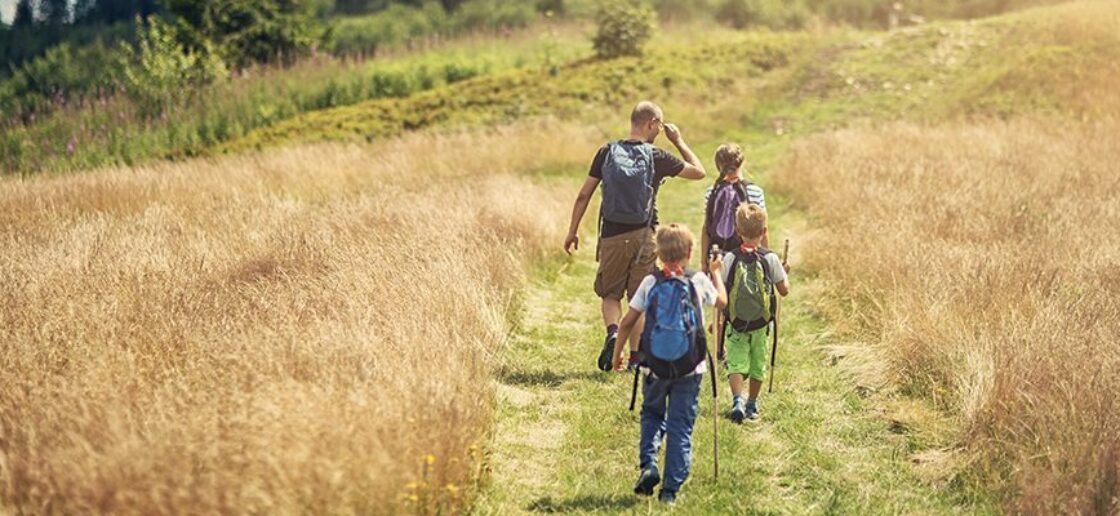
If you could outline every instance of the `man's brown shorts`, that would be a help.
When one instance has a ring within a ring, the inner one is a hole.
[[[649,229],[641,229],[602,239],[600,242],[598,255],[599,266],[594,285],[595,292],[600,298],[621,300],[624,294],[628,298],[632,297],[645,277],[653,272],[655,264],[655,249],[656,245],[653,231]]]

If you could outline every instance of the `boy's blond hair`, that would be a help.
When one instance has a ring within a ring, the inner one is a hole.
[[[720,175],[724,176],[738,171],[744,162],[744,158],[742,150],[739,145],[732,143],[725,143],[718,148],[715,154],[715,163]]]
[[[767,228],[767,214],[765,210],[758,205],[746,203],[742,203],[736,211],[736,229],[742,239],[747,240],[752,240],[761,238]]]
[[[663,263],[678,263],[688,259],[694,240],[692,232],[684,225],[674,223],[662,226],[656,232],[656,253]]]

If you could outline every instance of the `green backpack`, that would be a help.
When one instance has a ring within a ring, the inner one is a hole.
[[[753,331],[767,326],[774,316],[776,306],[774,286],[770,280],[769,267],[765,256],[773,252],[763,248],[751,251],[734,250],[727,289],[729,293],[729,302],[725,312],[726,319],[736,331],[742,332]]]

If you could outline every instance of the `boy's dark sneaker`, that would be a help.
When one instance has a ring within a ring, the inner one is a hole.
[[[733,405],[730,414],[730,418],[733,422],[738,424],[742,423],[745,417],[747,417],[747,408],[742,397],[738,396],[733,399]]]
[[[753,422],[757,422],[760,418],[757,400],[750,400],[746,403],[745,412],[745,416],[748,421]]]
[[[674,506],[676,502],[676,492],[672,491],[669,491],[662,489],[659,494],[659,501],[669,506]]]
[[[660,478],[658,470],[656,466],[650,466],[643,469],[637,482],[634,488],[634,493],[638,495],[647,496],[652,495],[655,487],[660,482]]]
[[[613,354],[617,336],[617,332],[612,332],[607,334],[604,344],[598,359],[598,368],[602,371],[607,372],[611,371],[613,364]]]

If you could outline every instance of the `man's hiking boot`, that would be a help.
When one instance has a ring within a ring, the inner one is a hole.
[[[676,505],[676,492],[673,491],[661,490],[659,494],[659,501],[664,504],[670,507]]]
[[[650,466],[641,470],[640,476],[634,488],[634,493],[638,495],[649,496],[653,494],[655,486],[660,483],[660,478],[658,470],[656,466]]]
[[[746,404],[745,411],[745,416],[748,422],[757,422],[760,418],[757,400],[748,400]]]
[[[613,364],[613,357],[614,349],[617,337],[617,332],[609,332],[605,340],[604,344],[598,359],[598,368],[605,373],[611,371]]]
[[[741,396],[736,396],[733,401],[733,406],[730,413],[730,418],[733,422],[738,424],[742,423],[747,414],[747,409],[743,399]]]

